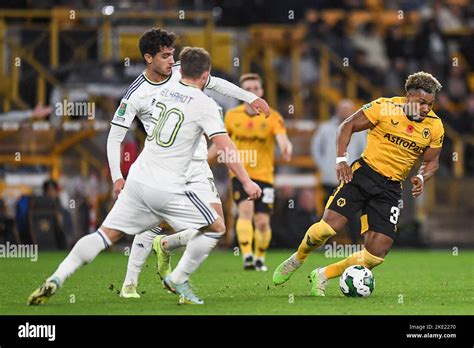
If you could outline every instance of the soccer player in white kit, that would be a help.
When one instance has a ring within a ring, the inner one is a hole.
[[[185,174],[203,134],[206,133],[219,150],[228,153],[237,150],[227,134],[216,103],[202,92],[209,77],[211,63],[209,55],[204,49],[187,47],[180,53],[182,78],[179,82],[170,82],[166,91],[161,91],[161,100],[155,102],[152,116],[154,127],[147,139],[144,149],[131,167],[127,181],[115,204],[96,233],[82,237],[52,275],[37,289],[29,296],[28,305],[44,304],[72,274],[83,265],[90,262],[103,250],[119,240],[124,233],[132,235],[143,232],[165,220],[176,231],[194,228],[195,232],[188,242],[184,253],[176,268],[162,281],[168,289],[180,296],[180,302],[198,304],[203,304],[202,300],[194,294],[188,282],[190,276],[206,258],[225,231],[224,221],[207,202],[203,202],[198,195],[187,187]],[[249,177],[242,165],[238,162],[226,164],[237,175],[250,199],[258,199],[262,190]]]
[[[164,30],[154,28],[144,33],[139,40],[139,47],[142,55],[147,65],[146,70],[134,80],[125,94],[113,118],[107,144],[107,152],[112,179],[114,183],[114,193],[119,194],[125,182],[120,170],[121,144],[135,117],[140,119],[149,137],[153,127],[153,120],[151,119],[152,105],[162,98],[161,93],[165,93],[170,82],[181,80],[180,63],[175,63],[173,58],[175,35]],[[162,230],[157,226],[134,237],[127,267],[127,271],[120,295],[125,298],[140,298],[136,290],[140,271],[151,251],[152,245],[159,254],[159,259],[165,258],[167,262],[159,262],[158,273],[163,279],[170,272],[169,253],[162,249],[161,244],[165,245],[168,251],[185,245],[194,232],[193,230],[186,230],[163,239],[164,235],[156,236]],[[214,183],[214,178],[207,162],[207,142],[203,135],[186,175],[189,187],[214,208],[219,216],[223,218],[223,212],[220,198]],[[235,85],[222,79],[210,76],[206,87],[224,95],[236,98],[249,103],[256,109],[261,109],[267,113],[269,108],[266,102],[254,94],[246,91]]]

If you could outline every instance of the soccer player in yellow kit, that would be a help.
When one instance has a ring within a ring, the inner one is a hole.
[[[288,138],[283,118],[276,110],[270,108],[270,115],[266,118],[262,117],[250,108],[248,104],[244,103],[235,108],[228,110],[224,120],[227,131],[239,151],[239,158],[249,175],[262,189],[262,196],[255,201],[247,200],[247,195],[238,181],[232,174],[232,196],[238,207],[238,218],[236,222],[236,232],[240,248],[244,261],[244,269],[254,269],[258,271],[268,271],[265,262],[265,253],[269,246],[271,238],[270,216],[273,210],[274,196],[274,153],[276,140],[283,157],[287,161],[291,160],[292,145]],[[241,88],[253,93],[259,97],[263,96],[262,80],[259,74],[243,74],[240,79]],[[209,150],[210,157],[214,156]],[[251,250],[254,243],[254,252]]]
[[[370,269],[381,264],[391,248],[396,235],[398,218],[400,213],[401,185],[418,158],[422,156],[422,163],[417,174],[411,178],[413,198],[422,194],[424,182],[432,177],[438,168],[438,161],[443,142],[444,133],[442,121],[432,110],[436,94],[442,87],[435,77],[425,72],[418,72],[408,77],[405,84],[406,97],[380,98],[365,105],[342,123],[338,130],[336,142],[337,146],[336,173],[341,183],[328,200],[322,220],[309,227],[296,253],[279,265],[273,274],[273,282],[278,285],[288,281],[291,276],[305,261],[311,252],[322,245],[346,224],[348,219],[358,211],[362,211],[362,231],[364,238],[364,249],[351,255],[345,259],[322,268],[317,268],[311,272],[311,295],[316,296],[324,296],[328,280],[340,276],[346,268],[355,265],[362,265]],[[367,138],[367,146],[361,157],[350,166],[347,162],[346,152],[352,133],[370,128]]]

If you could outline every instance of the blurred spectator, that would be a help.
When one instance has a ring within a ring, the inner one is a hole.
[[[310,53],[308,44],[303,43],[301,46],[300,75],[299,80],[303,88],[308,87],[314,84],[317,80],[319,76],[318,69],[315,62]],[[279,71],[280,79],[289,83],[293,83],[291,82],[294,81],[293,76],[291,60],[290,56],[286,55],[279,58],[275,61],[276,66],[276,70]]]
[[[465,134],[473,136],[474,132],[474,94],[471,94],[468,98],[466,104],[466,109],[464,112],[462,117],[464,121],[465,125]],[[466,174],[470,175],[474,175],[474,146],[468,142],[466,146],[465,160],[466,170]]]
[[[316,213],[316,205],[315,207],[316,198],[313,189],[303,189],[296,195],[292,187],[284,187],[279,190],[275,208],[275,213],[271,221],[273,230],[272,245],[276,247],[294,248],[298,246],[306,230],[319,219]]]
[[[464,126],[462,122],[462,118],[460,117],[459,113],[453,113],[449,110],[453,109],[450,105],[450,101],[446,93],[441,92],[437,95],[436,100],[436,114],[440,116],[442,120],[454,129],[455,131],[460,132],[462,131]]]
[[[440,81],[444,80],[445,74],[445,67],[449,61],[449,55],[447,41],[440,29],[435,20],[431,19],[422,23],[420,28],[413,41],[413,58],[418,61],[422,68],[428,66],[433,70],[431,71]]]
[[[424,12],[424,15],[429,16],[434,19],[439,27],[443,32],[452,31],[458,30],[463,28],[464,24],[462,18],[462,11],[460,6],[452,4],[445,4],[440,0],[436,0],[432,6],[427,8]]]
[[[463,118],[466,125],[465,129],[465,133],[468,134],[473,135],[474,133],[474,94],[470,94],[466,101],[466,109],[463,114]]]
[[[21,242],[18,240],[14,230],[14,222],[12,218],[8,216],[6,206],[4,200],[0,197],[0,242],[5,242],[9,241],[15,243]]]
[[[406,60],[402,57],[398,57],[392,60],[392,68],[388,70],[385,76],[385,92],[387,96],[392,96],[399,95],[402,93],[402,89],[404,85],[405,79],[407,75],[407,64]]]
[[[326,43],[327,36],[329,33],[330,29],[327,23],[319,16],[317,11],[313,10],[308,10],[305,15],[305,20],[307,29],[305,41],[307,42],[311,42],[315,40],[319,40]]]
[[[362,76],[366,78],[374,84],[378,86],[382,85],[384,81],[384,76],[376,69],[369,64],[367,58],[367,54],[364,50],[360,49],[356,49],[354,54],[354,58],[352,62],[351,67],[361,74]],[[365,100],[370,99],[370,95],[366,92],[360,91],[359,89],[358,97]]]
[[[321,176],[321,180],[325,193],[324,202],[328,198],[339,184],[336,174],[335,168],[336,152],[336,135],[339,124],[355,112],[354,103],[348,99],[344,99],[339,102],[337,106],[336,113],[329,121],[322,123],[314,135],[311,144],[311,154],[314,161],[320,170]],[[348,149],[348,158],[350,163],[359,158],[364,150],[366,145],[366,141],[367,131],[353,133]]]
[[[389,59],[393,60],[397,58],[401,58],[406,57],[407,49],[408,49],[407,45],[407,41],[403,34],[402,29],[400,25],[396,25],[389,28],[385,40],[385,47],[386,53]]]
[[[73,223],[71,213],[62,206],[60,199],[60,189],[58,183],[54,180],[49,180],[43,183],[43,196],[52,200],[56,209],[56,214],[58,221],[58,230],[57,232],[59,236],[60,243],[59,243],[61,247],[65,247],[68,245],[68,241],[72,240],[74,232],[72,226],[73,228]]]
[[[468,88],[466,78],[466,74],[463,68],[459,67],[454,67],[450,69],[450,73],[447,79],[446,87],[447,91],[452,99],[455,103],[464,102],[464,101],[468,94]]]
[[[47,117],[52,111],[52,106],[45,106],[38,104],[35,108],[31,110],[21,111],[13,111],[0,114],[0,122],[20,122],[25,120],[34,119],[43,119]]]
[[[357,31],[352,37],[353,44],[356,48],[364,51],[367,57],[367,65],[372,68],[374,68],[381,71],[385,70],[389,67],[389,63],[385,49],[384,42],[381,35],[377,30],[377,28],[373,22],[367,22],[362,28]]]
[[[336,52],[340,57],[352,59],[354,54],[354,46],[352,41],[349,36],[349,30],[350,26],[348,21],[348,17],[346,14],[339,20],[338,20],[330,32],[330,34],[327,38],[326,42],[330,48]]]
[[[457,130],[459,126],[459,117],[455,116],[451,111],[450,100],[445,92],[441,92],[436,96],[435,109],[436,114],[442,119],[445,127],[445,129],[448,125],[454,129]],[[440,174],[450,175],[447,173],[449,173],[452,168],[452,162],[453,144],[450,138],[446,136],[443,143],[443,151],[441,151],[439,163],[440,163]]]

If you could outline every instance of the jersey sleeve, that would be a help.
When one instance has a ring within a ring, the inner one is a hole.
[[[211,102],[207,102],[205,106],[199,112],[201,115],[199,119],[198,118],[198,123],[207,135],[210,140],[214,136],[223,134],[227,134],[225,126],[216,103],[211,100]]]
[[[119,107],[117,109],[111,122],[111,124],[128,129],[131,125],[136,115],[137,116],[141,116],[145,111],[141,106],[140,94],[142,90],[141,87],[145,81],[145,77],[141,73],[129,87],[125,94],[121,100]]]
[[[222,95],[240,100],[246,102],[250,104],[258,98],[256,95],[241,88],[228,81],[221,78],[209,75],[208,80],[204,88],[210,89]]]
[[[117,126],[122,127],[128,129],[131,125],[135,117],[138,113],[138,109],[135,104],[131,101],[123,98],[120,103],[119,107],[117,109],[111,122],[111,124]]]
[[[284,120],[281,114],[277,112],[274,112],[271,117],[272,117],[272,130],[274,135],[281,134],[286,134],[286,129]]]
[[[381,114],[381,100],[380,98],[378,99],[373,101],[362,106],[362,111],[367,118],[374,126],[378,124],[380,120]]]
[[[433,130],[433,132],[429,146],[429,147],[434,148],[438,148],[442,147],[444,138],[444,129],[441,120]]]

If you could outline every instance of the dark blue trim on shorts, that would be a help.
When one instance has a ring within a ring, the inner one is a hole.
[[[212,212],[206,205],[198,196],[197,194],[191,191],[188,192],[195,197],[195,198],[205,211],[207,211],[210,216],[211,216],[211,220],[213,221],[215,220],[214,215]]]
[[[209,210],[199,199],[195,194],[189,191],[185,191],[185,193],[190,200],[201,213],[204,217],[209,226],[213,223],[213,216],[211,212]]]

